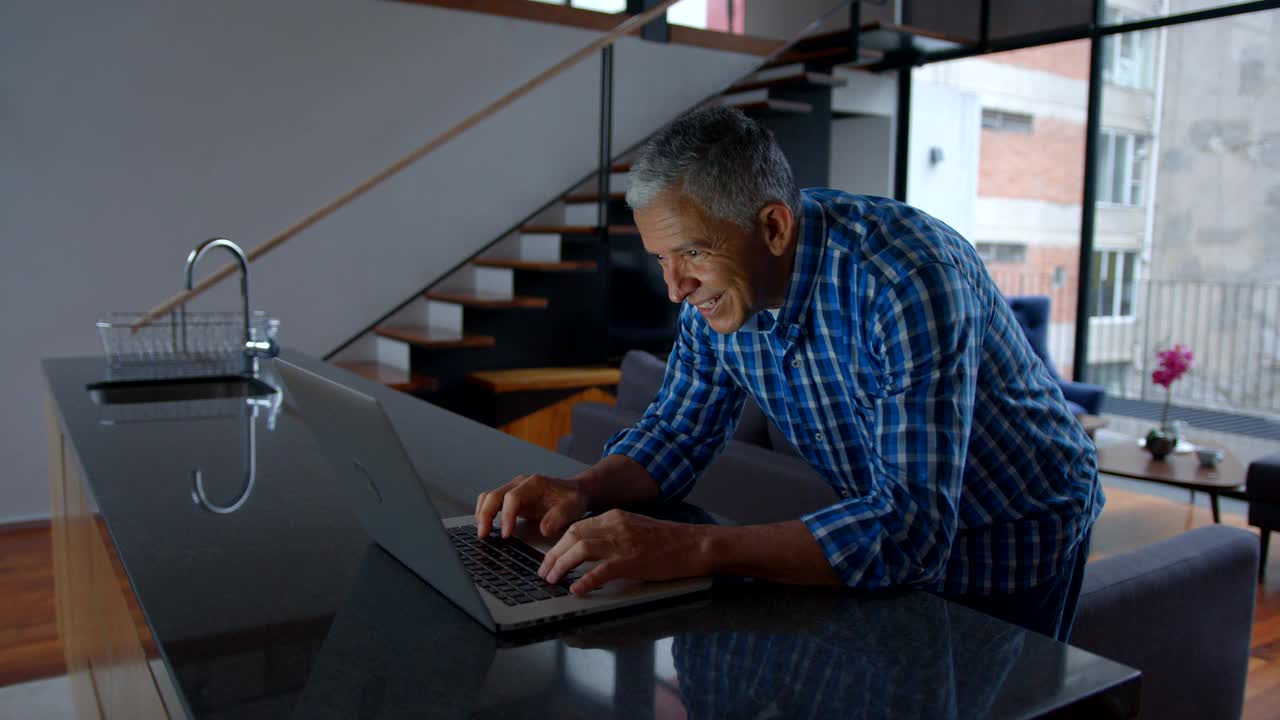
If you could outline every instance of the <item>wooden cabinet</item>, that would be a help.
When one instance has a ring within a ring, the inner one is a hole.
[[[96,513],[81,468],[65,438],[54,404],[48,403],[49,466],[52,507],[52,532],[58,632],[63,646],[78,718],[164,718],[185,716],[161,667],[158,678],[150,661],[159,656],[102,521]]]

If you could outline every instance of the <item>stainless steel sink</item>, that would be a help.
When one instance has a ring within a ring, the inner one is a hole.
[[[177,402],[199,400],[257,397],[276,393],[277,389],[258,379],[240,375],[223,375],[219,376],[151,380],[106,381],[90,384],[86,388],[94,402],[101,405]]]

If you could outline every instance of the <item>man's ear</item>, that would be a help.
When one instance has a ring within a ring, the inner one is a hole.
[[[791,210],[785,203],[773,202],[764,206],[759,212],[757,217],[759,225],[763,233],[765,242],[771,254],[779,257],[785,254],[791,246],[795,219]]]

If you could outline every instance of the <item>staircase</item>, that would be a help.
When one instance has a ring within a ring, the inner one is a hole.
[[[358,340],[329,358],[339,366],[474,418],[484,415],[475,409],[477,379],[508,368],[597,367],[615,362],[628,349],[669,350],[679,307],[669,303],[659,267],[645,251],[624,198],[629,167],[626,153],[611,166],[603,232],[599,226],[598,177],[590,177],[420,294]],[[855,47],[847,31],[807,38],[711,102],[736,106],[772,130],[790,161],[799,187],[824,186],[829,182],[833,89],[846,83],[831,70],[840,64],[874,69],[921,42],[939,46],[950,42],[908,29],[865,26]]]

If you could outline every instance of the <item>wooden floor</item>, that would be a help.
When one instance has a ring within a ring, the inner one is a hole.
[[[0,528],[0,641],[0,686],[62,674],[65,670],[56,633],[50,535],[47,527]],[[1209,511],[1202,501],[1196,506],[1131,491],[1108,488],[1108,502],[1093,535],[1092,558],[1128,551],[1192,528],[1212,523]],[[1249,720],[1280,717],[1280,553],[1272,552],[1265,585],[1259,585],[1244,717]],[[1245,527],[1244,517],[1235,513],[1224,513],[1224,523]]]

